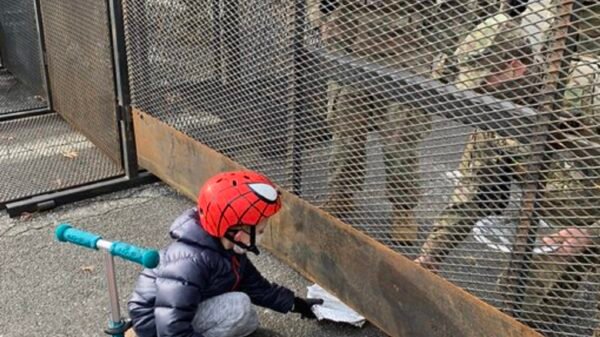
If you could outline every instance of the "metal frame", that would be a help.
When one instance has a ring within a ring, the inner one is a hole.
[[[292,193],[299,196],[302,194],[302,175],[303,155],[312,145],[308,145],[307,138],[314,137],[314,125],[318,125],[318,119],[312,111],[311,100],[306,98],[311,96],[313,101],[318,101],[318,96],[326,92],[327,84],[321,71],[327,60],[325,54],[320,51],[315,51],[316,37],[318,31],[307,30],[308,23],[307,18],[308,5],[306,0],[295,0],[293,36],[292,40],[293,50],[293,70],[291,94],[292,105],[291,126],[291,174],[292,178],[291,189]],[[329,128],[318,129],[320,140],[328,139],[331,135],[325,130]]]
[[[6,121],[29,117],[35,116],[52,113],[51,109],[47,108],[40,108],[42,109],[37,109],[25,110],[3,114],[0,115],[0,122],[4,122]]]
[[[363,87],[370,91],[376,91],[386,98],[423,110],[430,114],[444,117],[468,126],[493,131],[504,137],[510,137],[524,144],[532,144],[532,139],[526,135],[534,133],[538,112],[533,108],[521,106],[470,90],[462,90],[451,84],[445,84],[435,80],[403,70],[392,70],[388,68],[353,58],[317,49],[308,49],[312,56],[324,63],[324,68],[330,72],[325,75],[344,84],[359,87]],[[564,146],[571,148],[577,153],[577,148],[586,148],[585,155],[600,156],[600,146],[584,139],[572,138],[565,134],[554,134],[553,137],[559,137]],[[559,124],[563,122],[562,117],[558,117]]]
[[[537,112],[531,108],[517,105],[507,101],[503,101],[492,96],[480,94],[470,90],[462,90],[451,84],[445,84],[411,72],[406,70],[393,70],[388,67],[372,64],[362,60],[318,49],[309,51],[325,63],[324,68],[330,72],[326,75],[344,84],[365,88],[369,91],[377,92],[384,97],[412,107],[422,109],[430,114],[442,116],[464,124],[483,129],[492,129],[503,136],[514,138],[526,144],[531,141],[525,134],[531,130],[535,124]]]
[[[19,216],[25,212],[33,213],[48,210],[63,205],[106,194],[115,192],[145,184],[156,182],[158,178],[147,172],[143,172],[138,174],[135,178],[130,178],[126,176],[111,178],[107,180],[79,186],[80,187],[69,188],[65,190],[40,195],[28,198],[23,200],[10,202],[5,205],[7,212],[10,217],[15,217]]]
[[[113,67],[115,74],[115,82],[116,96],[118,101],[117,112],[117,117],[122,153],[122,160],[124,169],[127,177],[134,178],[138,175],[139,168],[137,163],[134,136],[133,124],[131,119],[130,102],[130,93],[128,75],[124,25],[122,3],[120,0],[107,0],[108,4],[111,35],[111,43],[113,51]]]

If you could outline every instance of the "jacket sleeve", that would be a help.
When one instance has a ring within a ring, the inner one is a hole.
[[[172,261],[158,272],[156,283],[157,289],[155,307],[154,309],[157,337],[201,337],[201,335],[194,332],[192,324],[198,305],[203,299],[202,293],[208,278],[208,270],[196,257],[184,257],[177,261]]]
[[[155,284],[156,276],[150,269],[144,269],[139,276],[136,282],[134,290],[131,297],[128,302],[128,306],[129,316],[132,321],[133,327],[137,334],[142,336],[147,335],[152,335],[156,334],[156,330],[154,316],[155,290]]]
[[[244,271],[243,277],[240,284],[240,290],[248,295],[253,304],[268,308],[281,313],[287,313],[292,309],[294,302],[294,294],[291,290],[287,288],[268,281],[262,276],[249,259],[248,258]]]

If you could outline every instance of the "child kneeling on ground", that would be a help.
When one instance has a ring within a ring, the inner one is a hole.
[[[258,173],[249,171],[238,171],[219,174],[209,179],[202,188],[198,196],[197,208],[190,209],[177,218],[171,227],[170,234],[173,240],[160,254],[160,264],[154,269],[145,269],[138,278],[133,294],[128,303],[129,312],[135,333],[140,337],[239,337],[247,336],[258,328],[258,318],[252,304],[268,308],[282,313],[297,312],[304,318],[315,318],[310,307],[323,301],[297,298],[291,290],[267,281],[244,254],[248,251],[258,254],[257,244],[266,227],[266,220],[281,209],[280,193],[269,179]]]

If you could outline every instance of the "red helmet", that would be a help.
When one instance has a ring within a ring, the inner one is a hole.
[[[252,229],[264,219],[268,218],[278,212],[281,207],[280,193],[272,182],[264,176],[256,172],[250,171],[223,172],[212,177],[204,184],[199,193],[197,203],[201,227],[213,237],[225,237],[228,230],[236,226],[252,226]]]

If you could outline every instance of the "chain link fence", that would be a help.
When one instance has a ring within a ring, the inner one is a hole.
[[[156,117],[248,167],[270,174],[279,184],[548,336],[600,336],[598,301],[598,246],[600,239],[600,4],[593,0],[505,0],[430,1],[352,0],[262,1],[123,0],[132,105]]]

